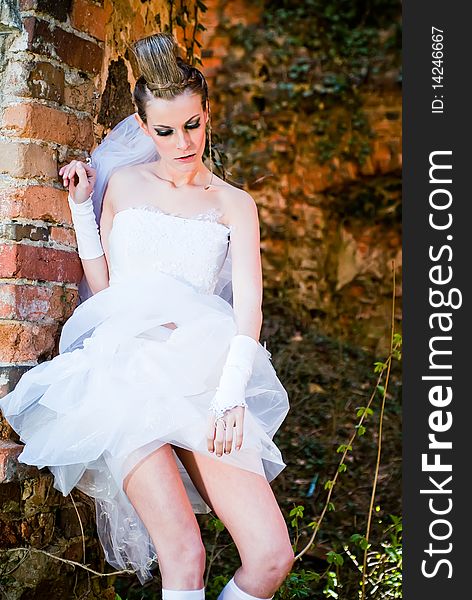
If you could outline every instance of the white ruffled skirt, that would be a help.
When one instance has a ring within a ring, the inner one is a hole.
[[[155,273],[146,281],[135,279],[113,284],[80,304],[63,327],[57,356],[32,368],[23,375],[13,391],[0,400],[2,413],[25,444],[18,461],[41,468],[47,466],[54,475],[54,487],[66,496],[75,486],[95,499],[98,534],[108,563],[118,569],[134,569],[142,584],[151,577],[150,569],[158,563],[155,547],[145,527],[123,489],[123,479],[141,460],[166,443],[202,453],[215,459],[263,475],[271,482],[286,465],[272,438],[289,411],[288,397],[270,361],[270,353],[259,343],[252,376],[247,386],[242,450],[218,457],[207,451],[206,432],[210,401],[216,390],[231,339],[237,332],[233,308],[219,296],[201,294],[188,284],[164,273]],[[183,482],[195,513],[206,513],[210,511],[174,451]],[[162,326],[172,322],[178,326],[175,330]]]

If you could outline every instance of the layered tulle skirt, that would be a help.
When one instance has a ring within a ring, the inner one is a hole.
[[[13,391],[0,400],[1,411],[25,444],[18,461],[41,468],[47,466],[54,475],[54,487],[66,495],[76,487],[95,499],[98,534],[108,563],[119,569],[134,569],[143,584],[150,576],[150,569],[157,564],[155,547],[145,527],[123,489],[123,480],[146,456],[166,443],[202,453],[216,460],[258,473],[271,481],[286,465],[272,438],[289,411],[288,397],[270,361],[270,353],[259,343],[252,376],[247,385],[242,449],[220,457],[208,452],[206,437],[210,401],[216,390],[231,339],[237,332],[233,307],[219,296],[199,293],[190,285],[164,273],[157,273],[145,280],[131,278],[102,290],[78,306],[63,328],[57,356],[32,368],[24,374]],[[179,470],[195,514],[210,511],[174,451]],[[163,326],[175,322],[175,329]]]

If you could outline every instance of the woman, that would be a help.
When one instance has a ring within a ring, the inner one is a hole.
[[[90,292],[63,327],[59,355],[28,370],[12,392],[0,401],[1,410],[26,444],[19,461],[49,467],[55,477],[55,487],[66,495],[75,486],[96,499],[97,527],[107,561],[118,568],[134,567],[142,583],[150,577],[149,569],[157,557],[162,578],[162,600],[204,599],[205,552],[195,513],[213,510],[224,523],[239,550],[242,565],[221,592],[219,600],[272,598],[293,565],[293,553],[287,528],[269,483],[286,465],[271,438],[288,412],[288,397],[269,360],[271,355],[258,343],[262,320],[262,282],[257,208],[251,196],[215,176],[202,162],[209,111],[207,84],[201,72],[178,57],[172,36],[157,34],[137,41],[132,48],[141,72],[133,94],[138,113],[120,123],[91,156],[98,169],[74,160],[59,171],[66,187],[84,273]],[[130,131],[132,119],[140,146],[148,158],[135,165],[131,153],[131,136],[120,134],[127,152],[119,157],[111,152],[121,130]],[[224,298],[222,272],[230,256],[232,299]],[[102,168],[108,158],[113,174],[104,182]],[[100,214],[98,230],[95,213]]]

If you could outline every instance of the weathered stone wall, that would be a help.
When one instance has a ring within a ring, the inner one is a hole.
[[[295,330],[313,326],[328,334],[382,355],[388,351],[392,295],[392,260],[395,264],[396,328],[401,328],[401,80],[398,48],[382,49],[390,32],[380,31],[379,55],[365,60],[366,77],[361,82],[362,71],[348,74],[347,80],[355,81],[351,91],[332,93],[338,74],[333,67],[349,72],[348,58],[335,56],[332,64],[312,50],[312,56],[296,39],[282,38],[289,24],[282,22],[279,30],[266,31],[268,20],[257,4],[241,1],[223,6],[215,2],[204,45],[209,56],[203,61],[210,66],[214,129],[220,136],[218,146],[225,155],[230,180],[248,190],[257,201],[261,224],[265,314],[269,321],[279,316],[294,323]],[[317,39],[316,19],[307,15],[308,36]],[[280,55],[289,55],[285,63]]]
[[[259,207],[265,290],[265,320],[290,320],[296,330],[315,325],[327,333],[383,353],[387,346],[391,295],[390,259],[396,259],[397,278],[396,297],[401,300],[401,236],[399,215],[401,163],[401,96],[396,72],[383,71],[359,92],[359,102],[373,135],[362,164],[346,155],[323,159],[317,139],[321,116],[328,129],[350,107],[309,103],[280,108],[275,88],[281,74],[272,67],[270,47],[249,51],[231,29],[237,23],[249,39],[260,26],[262,15],[259,2],[206,0],[208,11],[198,17],[207,29],[199,33],[204,71],[210,80],[213,126],[218,149],[225,155],[229,179],[252,193]],[[12,0],[0,3],[0,303],[0,395],[10,392],[26,369],[55,355],[60,327],[75,308],[82,271],[66,199],[67,195],[57,175],[61,166],[73,158],[84,158],[110,128],[134,110],[130,95],[134,79],[126,44],[165,27],[176,14],[195,3],[133,0]],[[11,598],[42,598],[53,588],[60,598],[71,597],[71,581],[79,594],[90,583],[84,571],[73,570],[41,553],[31,553],[22,564],[22,550],[11,554],[8,549],[30,545],[72,560],[84,561],[79,524],[73,503],[53,489],[51,474],[18,465],[16,458],[21,450],[17,436],[2,418],[0,426],[0,546],[1,584]],[[86,562],[101,571],[104,567],[94,533],[94,510],[88,498],[76,491],[72,492],[85,529]],[[113,597],[109,579],[94,580],[93,598]],[[174,29],[183,46],[191,26]]]
[[[115,600],[115,593],[108,579],[91,579],[81,570],[55,558],[87,564],[100,572],[104,572],[104,561],[95,532],[94,509],[92,500],[75,489],[70,496],[64,497],[53,488],[53,476],[44,469],[39,477],[37,470],[32,467],[19,470],[17,464],[13,462],[9,447],[18,455],[18,445],[4,441],[0,449],[0,476],[2,480],[0,487],[0,596],[6,600],[21,598],[59,600],[84,597],[103,600]]]

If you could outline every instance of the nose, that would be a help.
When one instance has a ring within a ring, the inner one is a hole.
[[[178,138],[177,147],[180,150],[185,150],[189,147],[190,143],[190,137],[188,132],[187,131],[183,132],[178,130],[177,134]]]

